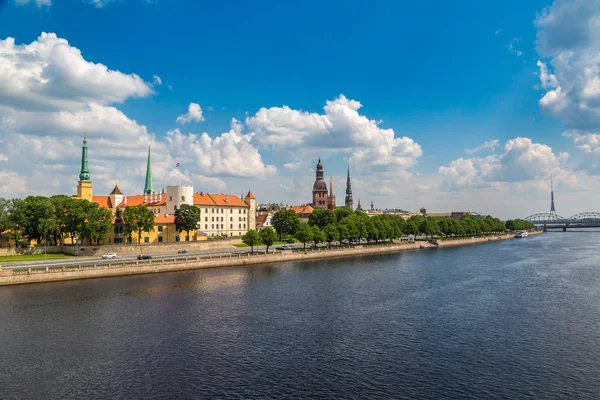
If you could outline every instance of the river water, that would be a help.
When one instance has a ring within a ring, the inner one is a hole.
[[[186,398],[435,399],[600,399],[600,231],[550,233],[529,238],[462,247],[331,260],[194,271],[6,287],[0,288],[0,399],[167,399]]]

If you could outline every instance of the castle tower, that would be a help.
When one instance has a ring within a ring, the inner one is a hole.
[[[121,204],[124,200],[124,196],[123,194],[118,187],[118,185],[117,184],[111,193],[110,193],[109,197],[111,201],[113,212],[116,211],[117,206]]]
[[[257,207],[256,200],[254,196],[250,190],[249,190],[247,195],[245,196],[244,201],[249,205],[248,216],[248,222],[247,229],[249,230],[251,229],[256,230],[256,215]]]
[[[313,185],[312,197],[313,199],[313,207],[322,208],[328,208],[328,192],[327,185],[323,177],[323,166],[319,156],[318,162],[316,168],[316,179]]]
[[[154,193],[153,185],[152,180],[151,159],[150,152],[150,145],[148,151],[147,166],[146,177],[145,181],[144,194],[149,194]]]
[[[333,193],[333,188],[332,177],[330,177],[330,185],[329,190],[328,203],[327,208],[331,210],[335,209],[336,207],[336,203],[335,196]]]
[[[345,207],[347,207],[351,209],[353,209],[353,201],[351,183],[350,172],[349,167],[348,165],[347,182],[346,192],[345,203]]]
[[[86,137],[84,136],[82,151],[81,167],[77,189],[77,197],[85,200],[92,201],[92,183],[90,179],[89,169],[88,164],[88,150]]]

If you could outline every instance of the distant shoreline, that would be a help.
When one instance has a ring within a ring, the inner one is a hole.
[[[437,245],[427,242],[416,242],[357,246],[353,248],[339,248],[312,250],[296,252],[287,251],[265,254],[234,254],[199,257],[191,257],[182,262],[180,258],[150,260],[146,262],[117,262],[108,264],[76,265],[59,268],[53,267],[33,267],[24,271],[0,270],[0,286],[63,281],[81,279],[121,276],[211,268],[239,266],[330,258],[336,258],[389,253],[436,248],[470,245],[514,238],[514,233],[505,235],[439,240]],[[537,231],[531,235],[544,233]]]

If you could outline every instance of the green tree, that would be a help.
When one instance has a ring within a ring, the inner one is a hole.
[[[277,233],[270,227],[265,227],[267,228],[263,228],[260,232],[260,237],[262,242],[266,247],[266,252],[268,253],[270,245],[271,247],[277,239]]]
[[[113,228],[112,220],[113,216],[111,211],[107,209],[101,208],[95,203],[91,203],[92,205],[87,209],[88,214],[84,229],[83,236],[89,238],[90,244],[94,242],[98,243],[107,237],[110,232],[112,232]]]
[[[334,224],[338,221],[335,213],[333,210],[316,208],[309,216],[308,223],[311,226],[317,226],[322,230],[326,225],[330,224]]]
[[[345,218],[349,216],[354,214],[353,210],[347,207],[338,207],[333,210],[335,214],[336,218],[336,221],[340,222],[341,221]]]
[[[242,236],[242,242],[251,247],[251,251],[253,254],[253,247],[260,244],[261,242],[261,237],[255,230],[251,229],[248,232]]]
[[[340,240],[340,235],[339,231],[334,224],[328,224],[323,230],[324,235],[325,233],[325,238],[328,243],[328,244],[331,249],[331,243],[334,241]]]
[[[181,232],[182,231],[186,231],[188,240],[190,237],[190,231],[196,230],[201,217],[199,208],[193,205],[183,204],[174,213],[176,229]]]
[[[310,227],[305,223],[301,223],[295,235],[295,238],[301,242],[302,242],[304,246],[304,250],[306,250],[306,243],[311,241],[312,239],[312,231]]]
[[[295,235],[300,225],[300,221],[298,216],[295,211],[290,209],[290,210],[279,211],[274,214],[272,218],[272,224],[281,240],[286,235]]]
[[[339,234],[339,240],[342,241],[348,239],[348,230],[346,225],[342,224],[337,224],[336,228]]]
[[[131,232],[137,232],[138,236],[138,246],[141,242],[141,236],[142,232],[149,232],[154,229],[154,215],[151,210],[144,206],[138,206],[126,207],[123,213],[123,219],[126,226],[125,227],[126,232],[131,236]]]
[[[318,226],[315,225],[311,227],[312,235],[312,239],[316,249],[318,244],[319,243],[323,242],[327,239],[324,233]]]

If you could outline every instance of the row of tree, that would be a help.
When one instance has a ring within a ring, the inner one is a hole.
[[[51,245],[63,245],[68,237],[73,244],[77,240],[86,241],[90,244],[104,241],[114,229],[112,211],[101,207],[96,203],[63,195],[57,195],[52,197],[36,196],[30,196],[24,199],[0,199],[0,246],[14,243],[18,246],[29,246],[32,240],[42,244],[42,240]],[[150,232],[154,230],[155,224],[152,210],[144,206],[125,207],[122,215],[124,224],[124,233],[130,237],[133,232],[137,232],[138,244],[141,238],[142,232]],[[200,219],[200,208],[183,204],[175,213],[175,224],[178,231],[186,231],[189,237],[190,232],[196,230]]]
[[[297,214],[292,210],[279,211],[273,215],[272,223],[280,240],[293,238],[303,243],[305,248],[307,243],[329,243],[340,240],[356,241],[362,239],[374,241],[397,239],[405,235],[423,235],[427,238],[436,236],[455,237],[474,236],[504,232],[507,228],[505,224],[497,218],[489,216],[483,217],[476,215],[465,215],[460,220],[438,217],[430,217],[422,215],[415,215],[407,220],[398,215],[378,215],[371,218],[363,212],[341,207],[334,210],[315,209],[306,223],[301,222]],[[244,241],[253,245],[260,244],[261,234],[248,232]],[[264,228],[261,233],[271,228]]]
[[[516,219],[514,220],[510,220],[506,221],[505,226],[506,224],[506,228],[512,231],[533,229],[535,226],[534,224],[526,220],[520,219]]]

